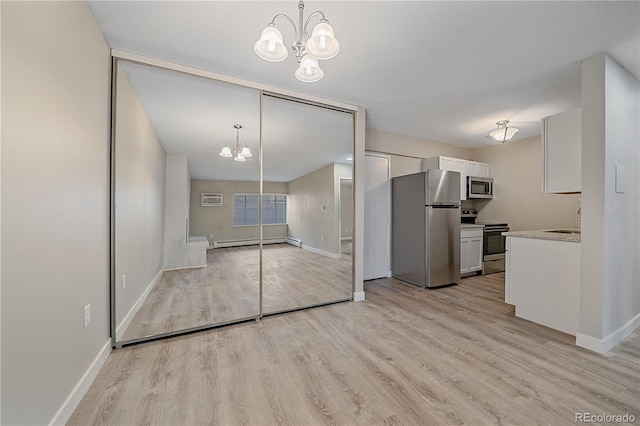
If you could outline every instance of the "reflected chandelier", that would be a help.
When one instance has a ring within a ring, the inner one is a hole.
[[[496,123],[498,127],[487,135],[495,140],[503,143],[510,140],[520,129],[513,127],[508,127],[509,120],[501,120]]]
[[[303,82],[316,82],[323,78],[324,72],[319,68],[318,60],[327,60],[336,56],[340,49],[340,44],[335,38],[333,29],[322,11],[314,11],[303,24],[304,2],[299,0],[298,4],[299,16],[297,28],[293,20],[285,14],[277,14],[262,32],[261,37],[254,45],[254,50],[259,57],[269,62],[280,62],[288,57],[288,49],[284,46],[283,37],[275,22],[276,18],[285,18],[292,24],[297,38],[293,43],[291,47],[296,56],[299,67],[295,74],[296,78]],[[307,31],[307,27],[311,19],[317,15],[321,16],[320,22],[314,27],[310,37]]]
[[[235,146],[232,152],[229,145],[225,145],[221,151],[219,155],[223,157],[229,158],[233,157],[234,161],[244,162],[248,158],[253,156],[248,146],[245,143],[244,147],[241,147],[239,141],[239,130],[243,127],[236,123],[233,127],[236,129],[236,141]]]

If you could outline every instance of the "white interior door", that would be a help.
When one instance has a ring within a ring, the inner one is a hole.
[[[364,223],[364,280],[367,280],[389,276],[390,270],[390,181],[389,173],[390,167],[389,157],[372,154],[365,154],[365,200]]]

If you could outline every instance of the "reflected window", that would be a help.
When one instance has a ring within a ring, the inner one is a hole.
[[[260,198],[259,194],[234,194],[234,205],[233,226],[244,226],[259,225],[259,218]],[[287,196],[284,194],[263,194],[262,199],[263,224],[286,224],[286,210]]]

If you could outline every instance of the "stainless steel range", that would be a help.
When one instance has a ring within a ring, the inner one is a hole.
[[[506,255],[506,238],[501,233],[509,231],[508,223],[502,222],[488,222],[476,221],[477,213],[476,209],[463,209],[461,213],[461,223],[471,223],[484,225],[483,246],[483,275],[505,271]]]

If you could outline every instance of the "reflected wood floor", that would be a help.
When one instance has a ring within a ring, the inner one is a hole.
[[[259,315],[259,246],[242,246],[207,250],[207,267],[178,270],[165,272],[138,311],[122,337],[123,341],[214,324],[218,324]],[[344,255],[338,260],[286,244],[273,244],[263,246],[263,313],[283,311],[352,297],[352,256]]]
[[[430,290],[422,289],[388,278],[365,283],[367,301],[343,303],[266,318],[258,322],[246,323],[113,351],[68,424],[239,425],[414,425],[575,424],[575,412],[640,415],[640,329],[604,356],[575,346],[573,337],[513,316],[513,308],[503,303],[504,273],[462,279],[458,286]]]

